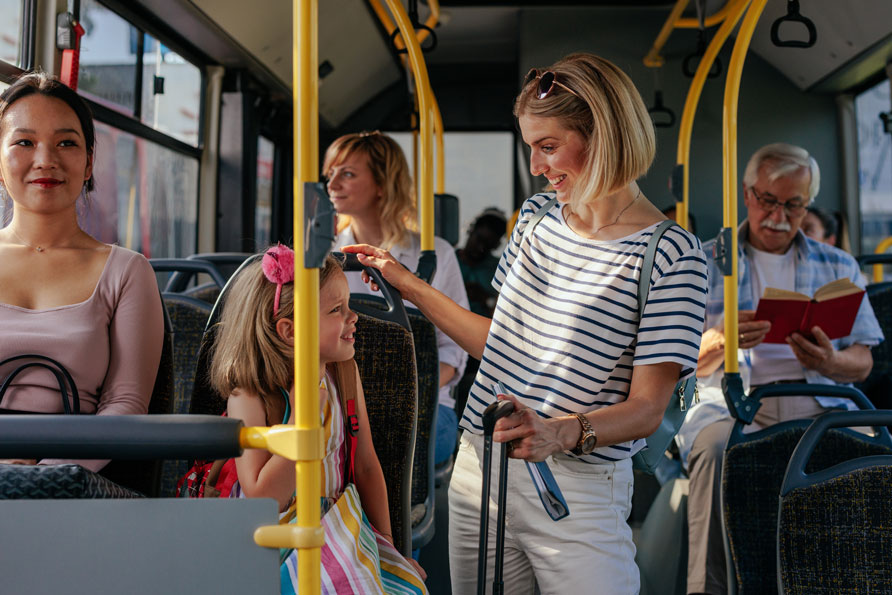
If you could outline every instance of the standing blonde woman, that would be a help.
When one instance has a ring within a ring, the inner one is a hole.
[[[410,270],[416,270],[421,251],[419,234],[415,232],[417,215],[413,187],[406,158],[398,144],[391,138],[378,132],[365,132],[341,136],[331,144],[325,155],[323,170],[328,180],[328,192],[338,214],[338,235],[335,248],[358,243],[371,244],[389,249],[393,256]],[[446,461],[455,449],[458,425],[452,388],[460,380],[468,355],[450,338],[438,328],[437,333],[440,368],[435,457],[436,464]],[[458,262],[452,248],[446,240],[436,237],[435,242],[437,267],[432,286],[467,310],[468,302]],[[351,293],[372,293],[356,273],[348,275]]]
[[[676,382],[695,373],[706,297],[706,263],[698,238],[676,227],[668,230],[659,242],[648,301],[639,320],[636,290],[646,244],[664,216],[645,198],[635,180],[647,172],[655,151],[653,126],[640,96],[629,77],[603,58],[583,53],[570,55],[544,70],[531,70],[513,107],[525,142],[531,149],[530,173],[544,176],[555,192],[535,195],[526,201],[492,282],[500,293],[492,320],[466,311],[442,294],[403,270],[385,250],[366,245],[343,248],[359,254],[362,263],[380,268],[385,278],[481,363],[460,424],[465,430],[450,487],[450,560],[454,593],[474,593],[476,585],[475,568],[480,500],[483,408],[492,401],[491,384],[502,380],[517,411],[496,424],[495,440],[508,445],[510,455],[505,554],[505,593],[532,593],[537,583],[542,593],[596,592],[613,594],[638,593],[639,577],[631,531],[626,521],[631,507],[633,474],[631,458],[658,427]],[[554,523],[546,513],[521,460],[540,461],[547,459],[567,501],[571,515]],[[524,235],[533,215],[544,207],[542,220]]]

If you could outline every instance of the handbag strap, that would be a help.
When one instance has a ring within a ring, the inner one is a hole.
[[[643,259],[638,285],[638,298],[639,324],[646,304],[650,288],[650,283],[655,257],[659,242],[666,230],[678,224],[672,220],[665,220],[658,225],[649,240]]]
[[[347,483],[355,483],[355,457],[358,439],[359,423],[356,408],[356,380],[357,368],[353,359],[342,362],[331,363],[337,391],[345,421],[345,439],[347,443],[347,450],[348,458],[345,471]]]
[[[559,201],[554,197],[547,201],[540,207],[537,210],[530,219],[524,229],[520,244],[522,244],[525,239],[532,234],[533,230],[544,217],[549,210]]]
[[[5,378],[0,388],[0,404],[15,377],[21,372],[29,368],[36,367],[44,368],[50,371],[56,379],[60,390],[64,414],[80,414],[79,396],[75,382],[66,368],[59,362],[49,357],[36,354],[23,354],[0,361],[0,367],[12,362],[25,359],[36,360],[19,365]],[[65,383],[71,390],[71,397],[69,400],[69,393]]]

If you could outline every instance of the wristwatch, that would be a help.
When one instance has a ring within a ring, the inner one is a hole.
[[[582,433],[575,447],[571,452],[576,455],[587,455],[594,451],[597,444],[597,436],[593,428],[587,418],[583,415],[579,413],[571,413],[579,422],[582,428]]]

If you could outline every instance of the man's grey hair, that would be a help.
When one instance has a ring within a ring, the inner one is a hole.
[[[764,166],[770,181],[774,181],[778,179],[792,174],[801,168],[806,167],[810,173],[810,180],[808,190],[808,201],[813,201],[819,192],[820,184],[820,171],[816,160],[803,148],[785,143],[773,143],[762,147],[754,153],[747,164],[744,175],[743,182],[746,186],[751,187],[756,183],[760,167]]]

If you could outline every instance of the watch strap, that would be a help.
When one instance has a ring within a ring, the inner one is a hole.
[[[578,455],[589,454],[582,451],[583,443],[588,436],[594,436],[596,441],[596,435],[594,430],[588,419],[581,413],[574,412],[572,414],[580,423],[582,430],[580,437],[575,447],[571,452],[574,454]]]

